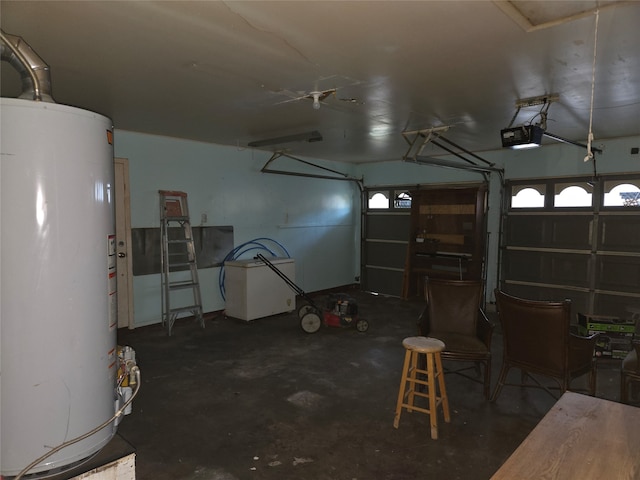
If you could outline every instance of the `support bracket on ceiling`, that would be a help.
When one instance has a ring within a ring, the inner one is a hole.
[[[540,116],[540,121],[538,125],[544,130],[546,130],[547,124],[547,114],[551,104],[559,100],[559,95],[555,94],[548,94],[550,95],[545,95],[520,99],[515,102],[515,112],[507,128],[511,128],[519,114],[521,109],[541,105],[538,115]]]
[[[503,175],[504,169],[498,167],[484,166],[473,163],[474,164],[462,164],[453,160],[449,160],[436,157],[422,156],[418,156],[412,161],[415,163],[425,165],[433,166],[477,172],[484,175],[489,174],[494,172]]]
[[[481,173],[486,179],[486,174],[497,172],[501,177],[504,173],[504,169],[495,166],[495,164],[488,161],[475,154],[446,138],[442,134],[449,130],[449,126],[444,126],[434,128],[414,131],[402,132],[402,135],[409,145],[407,152],[403,157],[404,161],[427,165],[466,170]],[[460,163],[453,160],[424,156],[420,154],[429,142],[448,153],[462,160],[465,163]]]
[[[311,143],[314,142],[322,141],[323,137],[319,131],[315,130],[313,131],[265,139],[254,141],[248,143],[248,147],[261,147],[293,142],[304,141]]]
[[[363,186],[362,180],[344,173],[295,157],[287,153],[280,151],[272,153],[272,155],[262,168],[260,172],[265,173],[305,177],[335,180],[350,181],[355,182],[362,192]],[[282,157],[287,158],[311,167],[316,168],[331,173],[333,175],[281,170],[269,168],[269,165],[279,158]]]
[[[409,145],[408,149],[403,158],[405,161],[414,159],[421,154],[426,145],[433,140],[433,138],[447,131],[451,127],[447,126],[442,126],[438,127],[411,131],[403,131],[402,136]]]
[[[583,148],[587,148],[587,145],[580,142],[575,141],[567,139],[558,135],[553,134],[545,131],[543,134],[546,137],[550,138],[559,142],[574,145]],[[591,147],[592,151],[600,154],[603,152],[601,148]]]

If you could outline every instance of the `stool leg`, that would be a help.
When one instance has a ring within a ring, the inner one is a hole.
[[[427,364],[427,376],[428,374],[427,382],[429,405],[429,411],[431,431],[431,439],[438,439],[436,400],[437,395],[434,372],[434,355],[430,353],[426,354]]]
[[[401,379],[396,409],[394,420],[394,428],[398,428],[404,398],[405,392],[405,387],[407,379],[407,375],[410,363],[410,358],[411,352],[406,349]]]
[[[440,392],[443,411],[445,422],[450,423],[450,415],[448,401],[445,384],[444,375],[444,371],[442,365],[441,359],[441,355],[438,351],[435,355],[437,374],[439,382]]]
[[[414,410],[411,408],[414,404],[415,400],[414,401],[415,396],[414,395],[416,388],[416,382],[418,366],[418,361],[419,353],[415,351],[410,351],[411,357],[409,379],[409,387],[407,405],[407,409],[410,413]]]

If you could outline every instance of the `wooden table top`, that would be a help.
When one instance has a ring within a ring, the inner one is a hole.
[[[595,479],[640,479],[640,408],[571,392],[566,392],[503,465],[493,476],[491,480],[564,479],[588,480]]]

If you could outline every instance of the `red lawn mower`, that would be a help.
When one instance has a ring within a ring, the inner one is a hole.
[[[367,320],[358,317],[358,306],[356,301],[348,295],[340,293],[336,294],[330,294],[325,303],[324,308],[321,308],[299,287],[266,258],[261,253],[256,256],[270,268],[294,290],[298,294],[304,298],[307,303],[301,306],[298,310],[298,316],[300,320],[300,327],[307,333],[316,333],[323,324],[329,327],[339,327],[343,328],[354,327],[360,332],[364,332],[368,330],[369,325]]]

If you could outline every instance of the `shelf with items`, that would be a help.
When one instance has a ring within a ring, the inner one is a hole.
[[[424,277],[468,279],[480,279],[483,272],[484,256],[486,194],[486,186],[470,187],[420,190],[412,192],[411,228],[404,273],[403,296],[407,298],[414,295],[422,295]]]

